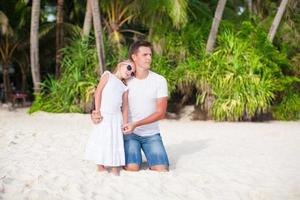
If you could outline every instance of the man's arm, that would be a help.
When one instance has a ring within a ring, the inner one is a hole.
[[[123,128],[125,134],[127,133],[131,133],[136,127],[154,122],[164,118],[166,113],[168,97],[160,97],[162,98],[157,98],[156,103],[156,112],[153,113],[147,117],[138,121],[133,122],[128,124],[125,124]]]

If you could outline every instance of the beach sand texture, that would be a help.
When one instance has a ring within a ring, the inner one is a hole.
[[[83,199],[116,200],[225,200],[300,200],[300,122],[281,122],[275,121],[260,123],[237,123],[205,121],[191,121],[187,119],[161,121],[161,132],[170,160],[170,173],[159,173],[148,170],[145,163],[140,172],[130,172],[122,171],[120,176],[116,177],[108,173],[98,173],[94,164],[83,159],[86,142],[91,132],[92,126],[89,115],[85,114],[54,114],[42,112],[37,112],[31,115],[26,114],[27,109],[18,109],[9,112],[6,108],[0,108],[0,199],[17,200],[21,199],[40,200],[79,200]]]

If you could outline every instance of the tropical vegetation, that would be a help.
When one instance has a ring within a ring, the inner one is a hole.
[[[170,97],[168,111],[177,113],[185,104],[193,104],[196,111],[202,113],[206,118],[221,121],[243,121],[268,119],[287,120],[296,120],[300,118],[300,2],[296,0],[267,0],[263,1],[251,0],[171,0],[140,0],[88,0],[84,1],[72,0],[50,0],[42,1],[9,0],[0,2],[0,14],[1,38],[0,59],[3,88],[1,98],[8,103],[13,90],[21,90],[31,94],[32,104],[29,112],[41,110],[49,112],[89,112],[91,107],[93,92],[103,70],[112,70],[119,60],[126,58],[129,45],[135,40],[144,39],[152,41],[154,52],[152,69],[167,78]],[[12,88],[10,82],[15,83],[16,89]],[[9,72],[10,68],[15,68],[15,73]]]

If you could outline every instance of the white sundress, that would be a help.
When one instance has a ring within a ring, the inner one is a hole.
[[[104,73],[108,73],[109,77],[107,82],[102,92],[101,106],[100,110],[103,118],[101,122],[98,124],[93,125],[93,131],[89,139],[86,147],[85,158],[94,162],[99,165],[110,166],[125,166],[125,156],[124,149],[123,134],[121,130],[122,122],[122,114],[121,110],[122,102],[122,94],[129,89],[124,85],[122,81],[118,79],[115,75],[107,71]]]

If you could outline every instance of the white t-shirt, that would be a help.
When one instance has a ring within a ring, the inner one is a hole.
[[[162,76],[149,70],[148,76],[144,79],[140,80],[141,79],[133,78],[128,81],[128,85],[129,91],[128,95],[129,107],[129,122],[137,121],[143,119],[156,112],[156,102],[157,98],[166,97],[168,96],[168,90],[167,83],[166,79]],[[140,126],[134,129],[134,133],[140,136],[148,136],[160,133],[158,121],[152,123]]]

